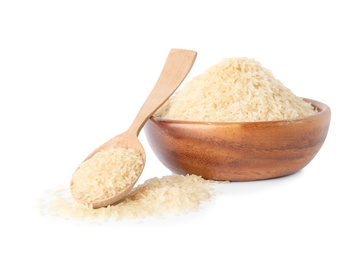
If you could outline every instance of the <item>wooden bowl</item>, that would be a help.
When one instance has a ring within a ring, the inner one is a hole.
[[[308,164],[315,156],[323,144],[328,132],[331,114],[330,108],[321,102],[305,99],[318,109],[318,113],[314,115],[297,119],[279,121],[214,123],[178,121],[152,117],[147,122],[145,126],[146,137],[153,151],[160,161],[174,173],[183,174],[195,174],[207,179],[234,181],[245,181],[267,179],[288,175],[297,172]]]

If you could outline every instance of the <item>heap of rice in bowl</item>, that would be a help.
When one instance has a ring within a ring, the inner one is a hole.
[[[176,120],[206,122],[248,122],[282,120],[297,118],[308,116],[317,113],[317,110],[310,104],[294,94],[278,80],[273,75],[268,69],[262,67],[260,63],[252,59],[244,58],[229,58],[223,60],[192,79],[178,92],[167,101],[154,115],[158,117]]]

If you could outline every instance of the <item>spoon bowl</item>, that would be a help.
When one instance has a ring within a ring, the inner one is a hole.
[[[143,160],[143,169],[145,164],[146,158],[146,154],[143,146],[136,135],[132,134],[127,131],[121,134],[114,137],[103,144],[91,153],[84,161],[89,159],[98,152],[112,148],[122,147],[125,148],[131,148],[135,150],[140,152]],[[131,183],[124,189],[120,192],[113,196],[106,199],[99,200],[95,200],[91,203],[93,208],[98,208],[105,207],[109,205],[113,205],[116,204],[126,197],[127,195],[132,189],[140,177],[140,173],[137,178],[133,179]],[[84,203],[84,201],[78,201]]]
[[[139,111],[133,122],[127,131],[114,137],[103,144],[86,157],[84,161],[91,159],[98,152],[112,148],[130,148],[140,152],[143,162],[143,168],[140,170],[143,171],[146,159],[145,151],[138,138],[139,133],[146,122],[157,109],[165,103],[167,99],[171,96],[183,81],[188,74],[194,63],[197,54],[195,51],[179,49],[172,49],[169,54],[165,63],[162,71],[156,84]],[[129,185],[113,196],[103,199],[91,201],[93,208],[98,208],[119,203],[123,199],[124,199],[134,186],[141,174],[140,172],[137,178],[133,179]],[[74,198],[81,203],[87,204],[88,202],[79,200],[74,196],[73,187],[73,177],[70,184],[70,188]]]

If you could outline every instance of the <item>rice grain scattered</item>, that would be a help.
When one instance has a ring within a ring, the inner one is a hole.
[[[160,178],[156,177],[147,180],[133,189],[127,198],[118,204],[102,208],[93,209],[91,205],[80,204],[72,198],[68,187],[61,187],[47,193],[48,201],[43,208],[44,214],[48,214],[59,217],[73,219],[81,219],[100,220],[109,219],[120,220],[126,218],[131,218],[160,217],[166,215],[176,215],[194,211],[198,209],[201,203],[210,200],[213,195],[213,185],[217,182],[204,179],[196,175],[168,175]]]

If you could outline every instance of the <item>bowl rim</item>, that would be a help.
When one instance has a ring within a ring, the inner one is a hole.
[[[312,106],[317,108],[319,111],[318,113],[308,116],[301,117],[283,120],[262,121],[244,122],[212,122],[192,121],[188,121],[171,119],[163,118],[152,115],[149,119],[155,122],[164,123],[174,124],[205,125],[215,125],[219,126],[226,125],[228,126],[233,125],[238,125],[242,124],[246,125],[257,124],[274,124],[295,123],[300,122],[306,120],[310,120],[322,117],[326,114],[332,112],[329,106],[319,101],[307,98],[301,98],[305,101],[311,103]]]

